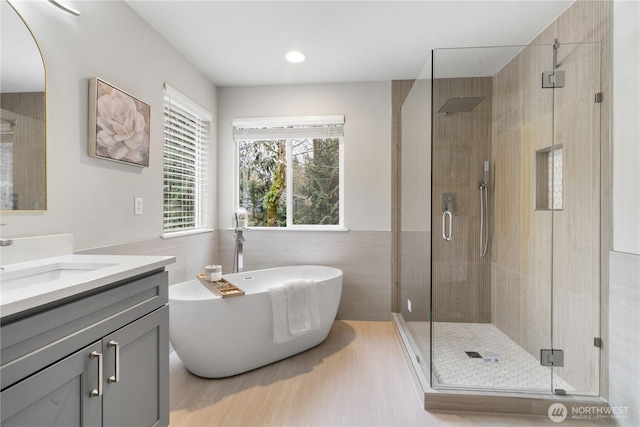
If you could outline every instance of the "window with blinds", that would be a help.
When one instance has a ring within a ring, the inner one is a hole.
[[[257,118],[233,119],[233,134],[238,152],[237,181],[238,207],[244,208],[248,214],[248,224],[252,227],[304,228],[325,229],[344,229],[343,195],[344,191],[343,145],[344,127],[344,116],[312,116],[308,117]]]
[[[170,86],[165,84],[164,99],[164,234],[193,231],[209,227],[209,203],[207,196],[210,135],[211,114]]]

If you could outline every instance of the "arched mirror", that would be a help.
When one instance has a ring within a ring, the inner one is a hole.
[[[31,32],[21,17],[6,0],[0,0],[1,5],[0,94],[0,211],[42,211],[47,209],[46,180],[46,80],[44,62],[38,46]]]

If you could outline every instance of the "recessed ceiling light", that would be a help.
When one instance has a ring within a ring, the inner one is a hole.
[[[295,63],[300,63],[305,61],[306,59],[306,55],[298,51],[291,51],[286,54],[285,58],[290,62]]]

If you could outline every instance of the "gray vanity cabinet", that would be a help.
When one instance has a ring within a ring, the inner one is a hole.
[[[158,310],[108,336],[103,339],[104,363],[103,425],[107,427],[138,426],[168,426],[168,412],[162,403],[168,400],[169,385],[167,375],[169,371],[168,360],[168,342],[162,342],[167,338],[164,333],[168,328],[168,305]]]
[[[169,422],[169,394],[168,367],[169,345],[168,329],[169,309],[167,302],[168,283],[166,271],[147,275],[118,283],[92,294],[15,319],[2,325],[1,410],[1,426],[10,426],[125,426],[156,427],[167,426]]]
[[[97,362],[88,356],[93,352],[100,352],[102,348],[101,342],[97,342],[73,354],[2,392],[2,427],[23,426],[40,427],[101,426],[102,405],[99,399],[93,398],[86,391],[97,384],[98,380]]]

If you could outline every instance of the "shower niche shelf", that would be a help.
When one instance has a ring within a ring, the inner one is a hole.
[[[563,206],[563,145],[555,145],[535,152],[535,206],[536,210],[562,210]]]

